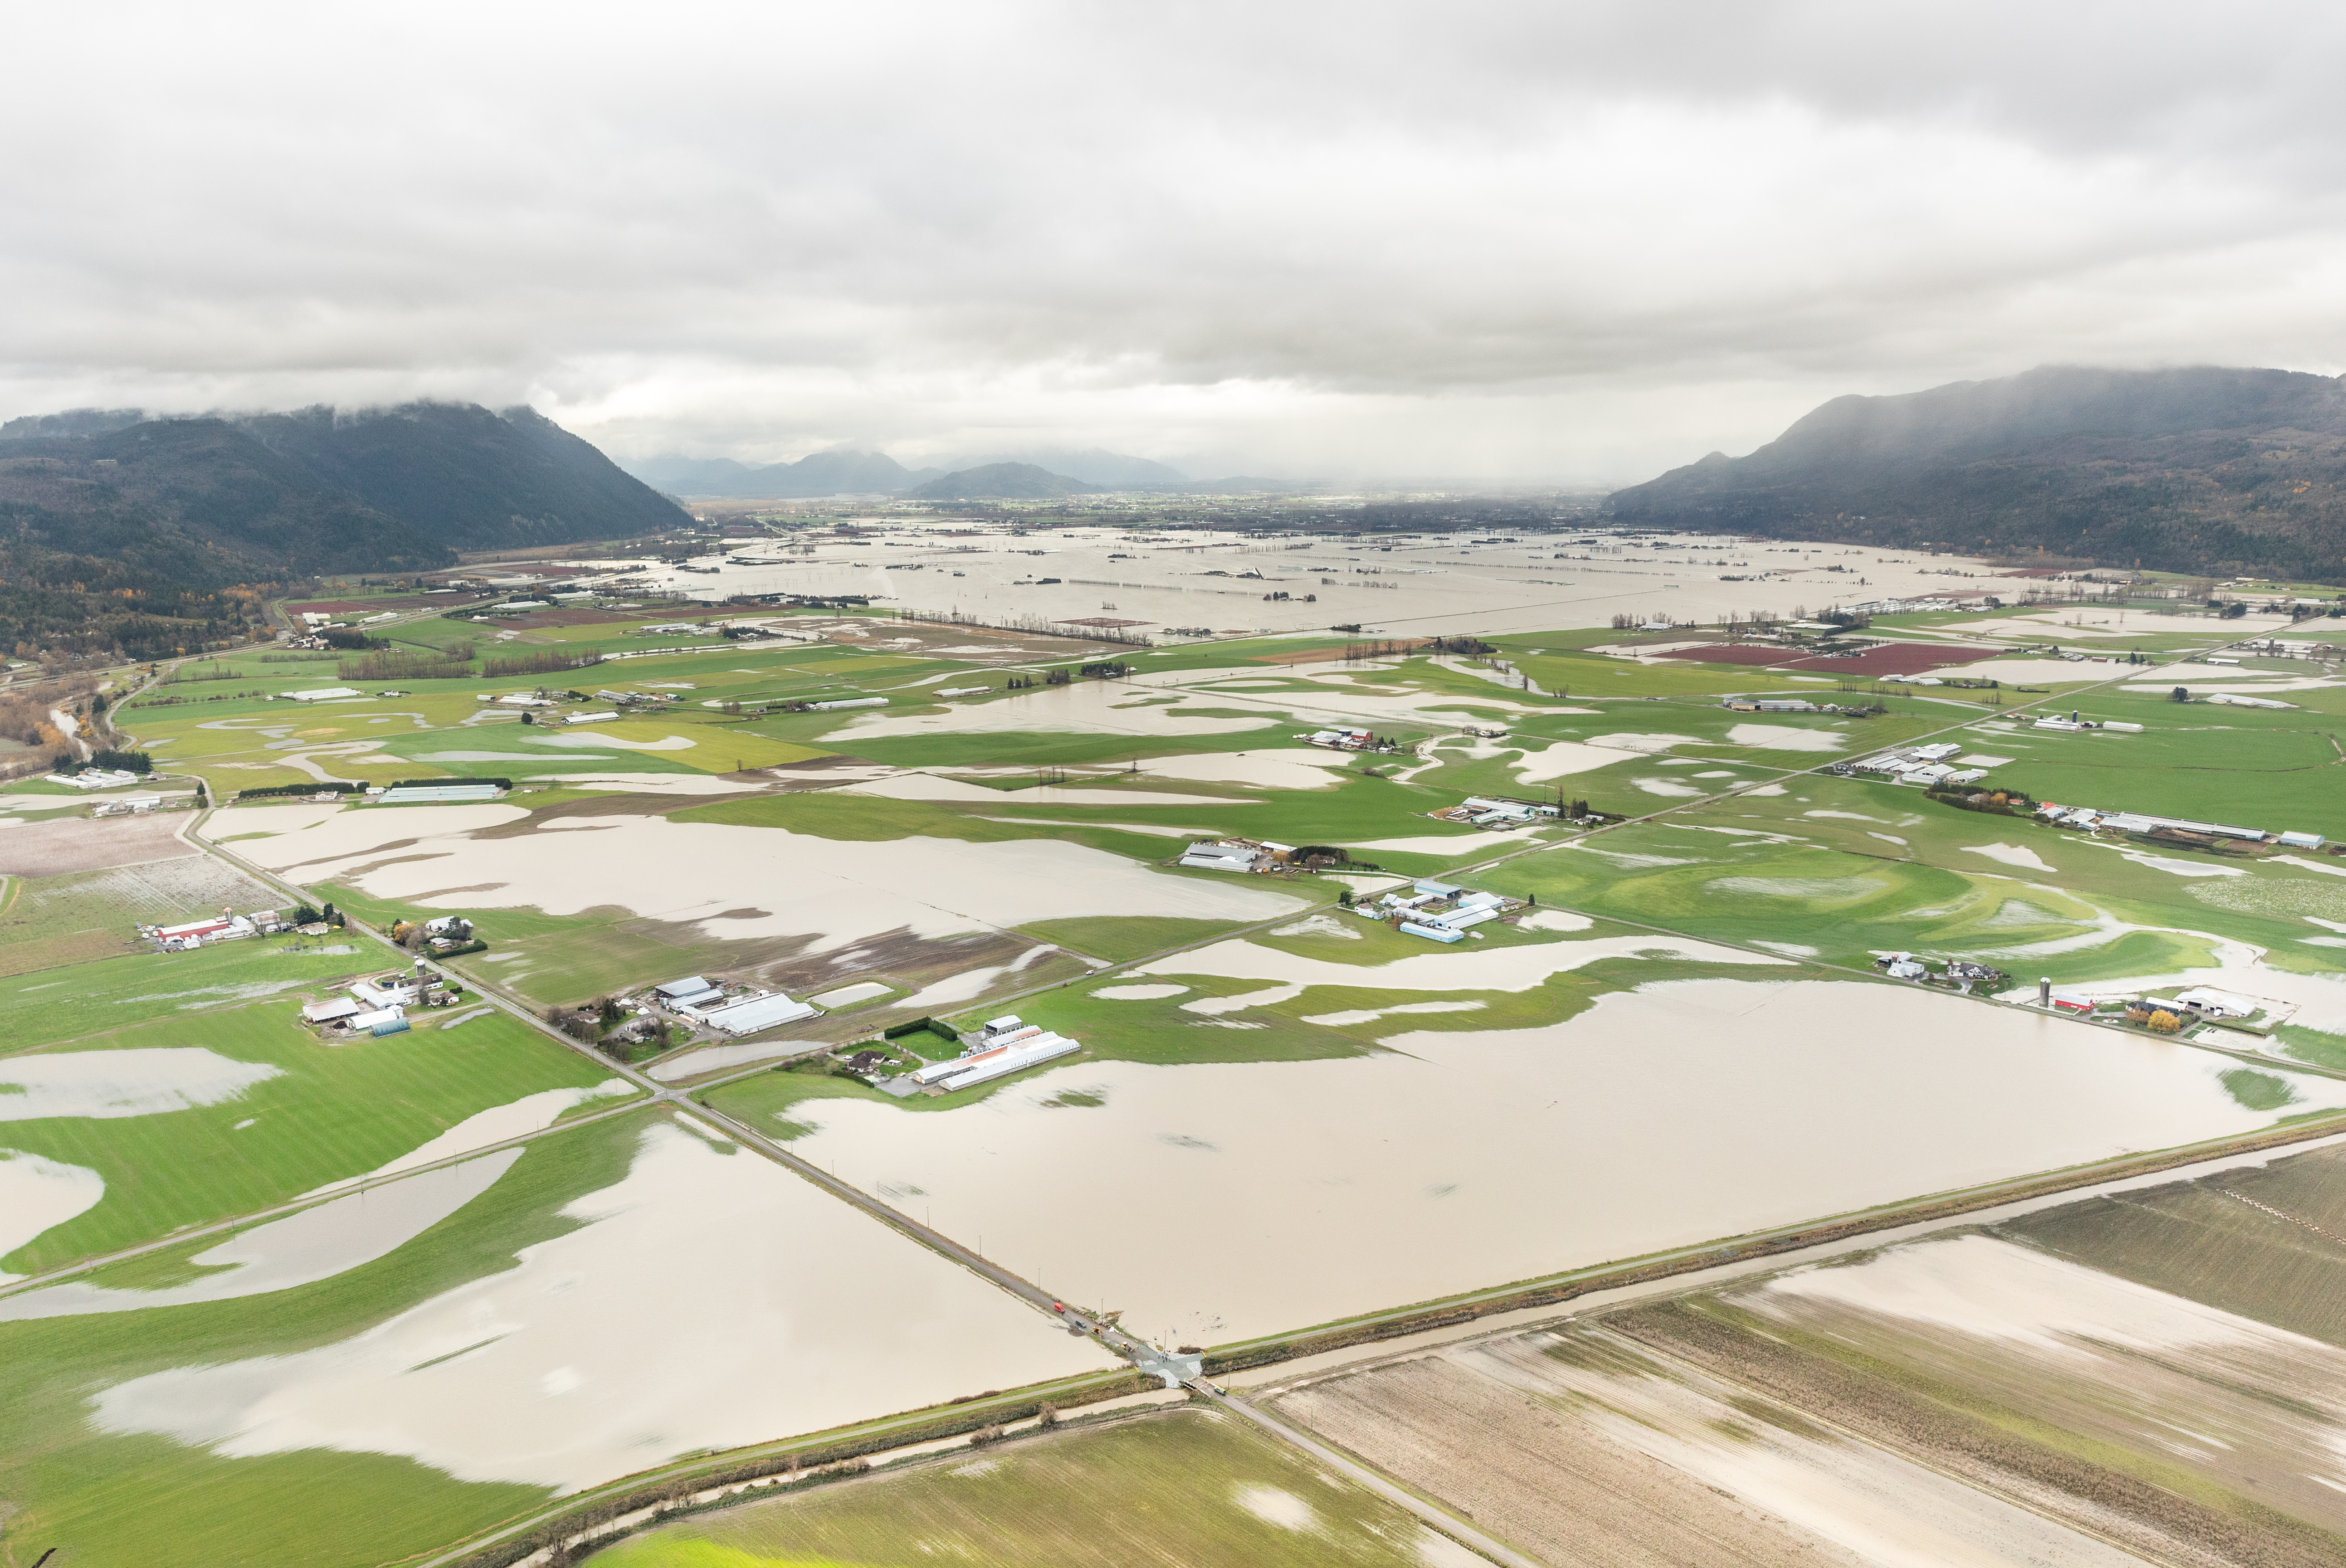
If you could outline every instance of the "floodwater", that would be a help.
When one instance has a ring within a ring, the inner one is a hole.
[[[699,599],[771,593],[892,596],[909,607],[998,616],[1092,616],[1107,598],[1119,606],[1107,614],[1167,626],[1211,625],[1220,629],[1320,632],[1331,623],[1363,623],[1373,636],[1382,616],[1408,616],[1401,628],[1413,636],[1458,630],[1485,635],[1603,626],[1616,615],[1698,622],[1759,608],[1781,613],[1824,592],[1814,578],[1720,582],[1729,568],[1770,569],[1785,561],[1723,535],[1708,542],[1728,546],[1692,554],[1678,541],[1663,550],[1597,554],[1542,535],[1509,545],[1476,546],[1455,539],[1426,540],[1364,553],[1349,541],[1325,541],[1270,558],[1236,553],[1260,541],[1242,535],[1190,534],[1170,550],[1124,539],[1124,530],[1102,524],[984,540],[920,572],[889,571],[870,542],[819,546],[811,556],[746,566],[720,565],[712,575],[653,569],[651,583]],[[1835,545],[1819,546],[1883,597],[1921,597],[1944,590],[1944,579],[1928,573],[1951,560]],[[933,547],[944,542],[893,517],[872,520],[903,541]],[[1261,580],[1205,574],[1250,567],[1262,571]],[[1054,585],[1024,580],[1037,572],[1066,579]],[[2051,638],[2060,628],[2032,622],[2032,634]],[[1986,564],[1956,559],[1960,568],[1987,571]],[[1295,596],[1277,602],[1260,596],[1277,589]]]
[[[391,845],[425,837],[444,838],[518,820],[529,814],[524,807],[493,803],[463,803],[399,808],[308,807],[239,809],[214,825],[213,834],[225,840],[247,833],[270,833],[277,836],[246,840],[233,845],[233,853],[270,871],[303,870],[307,880],[324,880],[323,875],[309,873],[309,867],[365,855]]]
[[[494,1184],[524,1152],[514,1148],[346,1196],[247,1229],[189,1259],[210,1272],[181,1284],[153,1289],[116,1288],[80,1278],[0,1298],[0,1321],[117,1312],[252,1297],[324,1279],[382,1257],[454,1213]]]
[[[1171,806],[1219,806],[1247,802],[1217,797],[1131,789],[1119,787],[1086,789],[1043,785],[1010,792],[938,774],[907,772],[879,779],[855,782],[842,786],[834,793],[909,800],[980,803],[994,806],[1028,805],[1058,807],[1092,806],[1127,808]]]
[[[1735,1292],[1737,1302],[1766,1318],[1831,1336],[1893,1363],[1921,1361],[1935,1377],[1993,1390],[2024,1415],[2047,1417],[2255,1491],[2257,1500],[2336,1530],[2346,1528],[2346,1349],[1989,1236],[1974,1235],[1895,1247],[1860,1263],[1803,1269]]]
[[[347,875],[372,897],[425,908],[535,907],[556,917],[614,905],[667,921],[699,921],[704,935],[729,939],[808,934],[820,953],[901,929],[930,938],[1047,920],[1146,912],[1174,918],[1259,921],[1301,907],[1302,901],[1232,878],[1218,882],[1163,874],[1116,855],[1051,838],[979,843],[922,837],[871,841],[835,840],[781,830],[627,816],[556,819],[536,832],[485,840],[415,825],[403,830],[420,838],[372,870],[378,846],[321,860],[283,850],[296,879],[311,883]]]
[[[1094,1060],[1046,1072],[969,1106],[916,1115],[879,1105],[837,1099],[791,1107],[790,1116],[820,1125],[793,1148],[870,1191],[917,1189],[933,1224],[1083,1302],[1127,1308],[1135,1330],[1222,1342],[2037,1171],[2259,1128],[2281,1115],[2242,1108],[2218,1080],[2231,1063],[2183,1046],[2124,1037],[1955,999],[1849,982],[1700,980],[1609,995],[1572,1021],[1519,1031],[1397,1033],[1381,1054],[1332,1060],[1168,1066]],[[1517,987],[1535,978],[1474,972],[1543,949],[1417,957],[1382,967],[1413,988]],[[1393,983],[1356,969],[1259,950],[1252,979],[1342,972],[1352,985]],[[2346,1103],[2346,1084],[2307,1078],[2289,1113]],[[1045,1105],[1072,1088],[1106,1101],[1091,1109]],[[1154,967],[1225,973],[1193,958]],[[1465,972],[1436,981],[1423,967],[1455,962]]]
[[[634,1091],[626,1080],[613,1077],[596,1085],[543,1091],[475,1113],[421,1145],[372,1171],[314,1189],[321,1193],[353,1181],[382,1177],[413,1169],[545,1129],[572,1109],[599,1099],[626,1096]]]
[[[1134,974],[1204,975],[1277,982],[1299,987],[1314,985],[1428,992],[1489,991],[1521,992],[1602,959],[1661,954],[1721,963],[1773,967],[1789,962],[1688,938],[1653,933],[1483,949],[1443,948],[1379,964],[1353,964],[1302,956],[1240,939],[1227,940],[1133,968]]]
[[[1497,1340],[1307,1386],[1279,1400],[1278,1410],[1317,1428],[1423,1490],[1474,1507],[1472,1516],[1551,1561],[1596,1563],[1689,1563],[1753,1568],[2139,1568],[2141,1558],[1885,1449],[1831,1433],[1764,1399],[1613,1335],[1583,1329]]]
[[[97,1170],[52,1160],[28,1152],[0,1148],[0,1258],[26,1245],[48,1230],[79,1216],[103,1200],[107,1187],[102,1176]],[[0,1271],[0,1284],[20,1277]]]
[[[1163,697],[1137,694],[1124,682],[1082,682],[1062,687],[1046,687],[1006,699],[934,713],[864,713],[828,737],[826,741],[852,750],[856,743],[872,738],[929,735],[1011,732],[1069,732],[1130,735],[1142,738],[1231,734],[1269,728],[1278,721],[1270,715],[1242,717],[1170,713]],[[1230,701],[1200,697],[1197,705],[1230,706]]]
[[[234,1060],[202,1047],[161,1047],[106,1051],[53,1052],[0,1060],[0,1122],[62,1117],[119,1118],[161,1114],[219,1104],[240,1096],[250,1086],[283,1074],[276,1065]]]
[[[405,1455],[465,1480],[541,1483],[572,1491],[694,1451],[736,1446],[1110,1366],[1106,1353],[994,1287],[762,1159],[661,1123],[647,1129],[627,1176],[562,1210],[579,1228],[518,1250],[514,1266],[453,1288],[352,1338],[289,1353],[165,1370],[95,1392],[93,1420],[108,1432],[160,1434],[235,1457],[319,1448]]]
[[[1825,752],[1847,749],[1849,738],[1841,732],[1812,729],[1790,726],[1745,723],[1733,726],[1728,732],[1728,739],[1736,744],[1761,749]]]

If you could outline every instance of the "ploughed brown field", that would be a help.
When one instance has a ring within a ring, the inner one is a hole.
[[[1296,1383],[1266,1402],[1543,1561],[1559,1564],[2002,1563],[2307,1568],[2346,1562],[2346,1149],[2326,1149],[2187,1181],[2064,1206],[1995,1227],[1957,1229],[1873,1252],[1610,1310],[1562,1325]]]

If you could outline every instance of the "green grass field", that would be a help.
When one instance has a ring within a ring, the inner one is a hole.
[[[394,1563],[532,1510],[548,1499],[546,1487],[456,1481],[444,1471],[404,1458],[315,1449],[237,1459],[157,1436],[109,1434],[89,1419],[91,1390],[170,1369],[298,1351],[346,1339],[446,1289],[511,1267],[515,1250],[578,1227],[560,1212],[577,1196],[624,1176],[645,1121],[636,1115],[542,1139],[461,1214],[371,1264],[264,1298],[0,1323],[0,1404],[11,1418],[0,1430],[0,1492],[15,1507],[0,1525],[0,1546],[26,1563],[54,1544],[91,1568],[139,1568],[187,1559],[317,1565]],[[99,1284],[140,1283],[100,1269]]]
[[[88,964],[75,970],[0,983],[0,1028],[18,1049],[0,1057],[0,1082],[27,1056],[199,1047],[238,1063],[264,1064],[280,1071],[221,1103],[130,1116],[72,1115],[0,1122],[5,1146],[97,1172],[107,1184],[101,1202],[0,1258],[0,1271],[41,1272],[261,1207],[376,1167],[425,1143],[474,1113],[549,1089],[582,1088],[607,1081],[609,1072],[501,1013],[444,1031],[434,1021],[407,1033],[330,1045],[297,1022],[301,998],[332,994],[323,982],[354,972],[355,955],[280,952],[254,943]]]
[[[1184,1410],[1016,1441],[981,1456],[961,1455],[906,1471],[740,1506],[662,1527],[594,1554],[599,1568],[900,1568],[944,1561],[1017,1568],[1156,1568],[1168,1564],[1280,1564],[1301,1568],[1416,1568],[1480,1562],[1370,1492],[1325,1475],[1300,1454],[1215,1411]]]

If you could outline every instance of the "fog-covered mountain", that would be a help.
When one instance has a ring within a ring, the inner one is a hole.
[[[1094,448],[1083,450],[1054,449],[967,455],[910,470],[884,453],[841,450],[813,454],[793,463],[752,466],[729,459],[698,459],[668,454],[629,464],[628,471],[646,483],[674,495],[727,499],[806,498],[844,494],[901,494],[946,473],[1012,464],[1037,468],[1101,489],[1181,489],[1190,483],[1180,471],[1153,460]]]
[[[1101,488],[1028,463],[999,463],[948,473],[904,493],[907,498],[926,500],[1046,499],[1096,493]]]
[[[2249,570],[2331,581],[2346,575],[2346,387],[2332,378],[2274,370],[2200,367],[2145,372],[2048,367],[1994,381],[1958,382],[1908,395],[1835,398],[1796,422],[1777,440],[1739,459],[1719,453],[1611,496],[1613,513],[1626,522],[1904,545],[1932,544],[1982,553],[2047,552],[2111,565],[2202,573]]]
[[[644,535],[688,523],[678,506],[617,469],[598,450],[526,408],[496,412],[471,404],[420,403],[344,414],[329,409],[225,417],[145,419],[129,411],[84,411],[13,420],[0,429],[0,646],[15,642],[154,656],[235,635],[259,606],[258,587],[318,574],[413,572],[454,564],[457,549],[510,548]]]

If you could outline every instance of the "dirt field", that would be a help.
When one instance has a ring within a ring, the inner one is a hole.
[[[2329,1149],[2157,1188],[2070,1204],[1985,1230],[1959,1228],[1879,1251],[1606,1312],[1571,1323],[1272,1390],[1264,1400],[1547,1563],[1629,1568],[1719,1563],[2159,1563],[2179,1568],[2304,1568],[2346,1562],[2346,1149]]]
[[[2134,1559],[2000,1497],[1949,1480],[1879,1446],[1847,1441],[1777,1401],[1662,1358],[1603,1329],[1575,1328],[1559,1334],[1535,1333],[1311,1385],[1279,1400],[1276,1407],[1414,1485],[1470,1513],[1477,1523],[1549,1563],[1596,1568],[1667,1568],[1952,1562],[2117,1568]]]
[[[2067,1258],[2346,1349],[2346,1149],[2327,1149],[2195,1181],[2064,1207],[1998,1228]]]
[[[2242,1380],[2231,1361],[2185,1347],[2099,1345],[2083,1354],[2042,1354],[1936,1325],[1923,1329],[1868,1313],[1811,1307],[1760,1317],[1714,1298],[1693,1298],[1608,1317],[1607,1325],[1645,1347],[1814,1416],[1890,1452],[1904,1455],[2161,1563],[2301,1568],[2346,1561],[2346,1535],[2335,1533],[2344,1499],[2309,1478],[2309,1442],[2317,1450],[2333,1423],[2290,1403],[2280,1364],[2270,1362]]]
[[[175,835],[191,818],[188,812],[158,812],[154,814],[100,819],[80,818],[32,824],[0,831],[0,874],[47,877],[191,856],[199,852]]]
[[[114,955],[151,951],[137,935],[136,925],[167,923],[198,918],[229,905],[241,912],[279,903],[272,892],[233,869],[206,857],[189,856],[92,872],[35,880],[13,879],[0,898],[0,973],[15,974]]]

